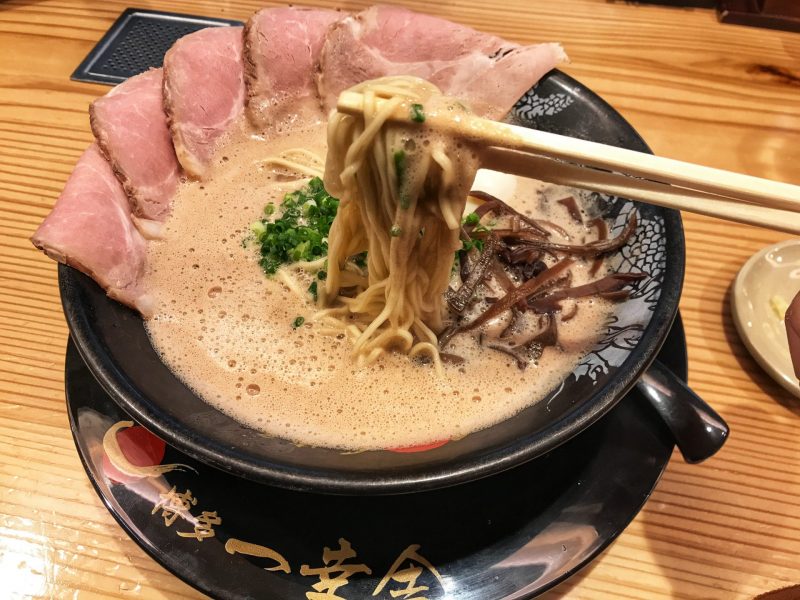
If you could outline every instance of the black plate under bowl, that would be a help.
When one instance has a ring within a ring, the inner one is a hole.
[[[318,585],[324,572],[333,580],[343,575],[345,568],[363,565],[372,572],[355,572],[345,579],[335,597],[386,600],[405,598],[487,600],[531,598],[561,582],[592,560],[623,531],[650,495],[672,453],[674,441],[646,399],[634,388],[603,420],[560,447],[521,466],[475,482],[419,494],[373,497],[332,496],[291,491],[255,483],[212,469],[167,446],[162,463],[184,463],[196,469],[122,484],[115,483],[101,444],[108,427],[129,417],[102,391],[70,343],[66,364],[66,385],[71,426],[81,459],[98,494],[125,531],[154,559],[181,579],[217,599],[301,600]],[[681,322],[677,318],[658,358],[685,381],[686,351]],[[154,437],[138,427],[123,431],[137,433],[135,447],[123,446],[131,456]],[[326,547],[336,553],[348,543],[353,553],[337,568],[334,554],[322,560]],[[233,540],[248,541],[261,557],[231,552]],[[168,524],[178,499],[190,503]],[[412,577],[417,594],[403,593]],[[214,513],[203,529],[202,512]]]
[[[614,270],[647,272],[629,299],[617,305],[602,338],[557,390],[513,417],[484,430],[436,448],[418,452],[373,451],[349,454],[330,449],[297,446],[291,442],[261,435],[206,404],[173,375],[154,351],[139,315],[108,298],[92,280],[73,269],[61,265],[59,275],[62,301],[69,328],[80,354],[101,385],[127,413],[177,449],[205,463],[240,476],[293,489],[345,494],[382,494],[421,491],[465,482],[511,468],[557,447],[598,420],[623,397],[656,355],[676,315],[683,277],[685,240],[678,212],[597,195],[614,235],[621,230],[634,206],[639,214],[639,228],[629,244],[610,258]],[[650,151],[630,125],[604,101],[574,79],[554,70],[520,100],[512,113],[512,120],[531,127],[646,152]]]

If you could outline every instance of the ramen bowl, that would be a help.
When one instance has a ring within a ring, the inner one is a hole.
[[[203,401],[172,373],[152,347],[140,315],[108,298],[90,278],[62,264],[58,269],[62,303],[73,340],[88,367],[110,396],[135,420],[179,450],[207,464],[248,479],[298,490],[343,494],[385,494],[414,492],[458,484],[505,470],[542,455],[586,429],[604,415],[627,393],[658,352],[676,315],[684,271],[684,239],[678,212],[598,194],[595,200],[602,205],[613,236],[621,230],[633,209],[639,212],[639,228],[625,246],[607,259],[613,271],[638,271],[646,274],[626,300],[615,305],[599,340],[555,389],[511,418],[457,440],[444,440],[422,447],[352,453],[326,448],[303,446],[250,429]],[[632,127],[609,105],[577,81],[558,71],[552,71],[519,101],[508,118],[516,124],[649,153],[649,149]]]

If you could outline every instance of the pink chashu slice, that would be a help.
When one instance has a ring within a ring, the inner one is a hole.
[[[428,80],[436,85],[446,94],[467,100],[476,114],[494,119],[502,118],[523,94],[546,73],[568,57],[558,43],[547,43],[524,47],[440,18],[415,12],[399,7],[377,5],[342,20],[331,27],[322,49],[318,87],[325,109],[332,109],[341,91],[365,80],[390,75],[412,75]]]
[[[219,140],[243,112],[245,97],[242,27],[210,27],[182,37],[173,45],[164,58],[163,104],[177,158],[184,171],[195,178],[202,179],[209,168]]]
[[[316,74],[321,50],[327,33],[331,25],[344,17],[344,13],[331,10],[288,7],[262,9],[250,17],[245,27],[244,38],[245,80],[247,92],[246,109],[249,120],[255,128],[262,131],[269,127],[278,128],[298,119],[323,118],[316,83]]]
[[[158,222],[165,220],[170,211],[170,206],[179,181],[180,170],[163,106],[162,69],[151,69],[120,84],[104,96],[94,101],[90,107],[90,123],[99,147],[107,158],[131,201],[131,206],[136,217]]]
[[[53,259],[76,268],[91,277],[113,298],[137,310],[144,315],[150,314],[153,302],[141,287],[141,279],[145,271],[146,241],[135,226],[131,217],[128,198],[122,186],[96,144],[92,144],[81,156],[52,210],[32,236],[31,242]]]

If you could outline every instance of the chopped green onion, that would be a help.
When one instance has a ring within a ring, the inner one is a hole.
[[[404,150],[396,150],[393,156],[395,168],[397,176],[398,181],[398,185],[402,185],[402,181],[405,174],[406,162],[406,154]]]
[[[423,108],[422,104],[415,103],[410,106],[411,119],[416,122],[420,123],[424,122],[426,117]]]
[[[402,187],[406,166],[406,154],[404,150],[396,150],[393,156],[394,164],[397,178],[398,188]]]
[[[481,218],[477,213],[473,212],[465,216],[462,221],[463,225],[473,226],[473,233],[489,233],[490,229],[480,223]],[[482,253],[484,245],[484,239],[477,238],[467,241],[462,241],[462,250],[468,251],[475,249]]]
[[[272,275],[284,264],[301,261],[312,261],[327,255],[328,249],[327,237],[332,223],[337,213],[339,201],[327,194],[320,178],[313,178],[306,186],[294,192],[286,194],[280,206],[281,215],[273,220],[268,217],[277,211],[274,203],[268,203],[263,210],[267,217],[251,225],[251,232],[259,246],[260,254],[260,266],[268,275]]]
[[[393,225],[390,230],[390,235],[393,237],[398,237],[402,234],[402,230],[399,225]]]
[[[312,299],[316,302],[318,299],[318,287],[317,282],[315,279],[310,285],[308,289],[308,291],[312,297]]]
[[[473,248],[481,252],[483,251],[484,243],[483,239],[472,239],[468,240],[462,241],[462,250],[467,251],[467,252],[473,249]]]
[[[304,317],[300,316],[299,316],[294,319],[292,326],[295,329],[300,328],[298,327],[302,326],[305,321]]]
[[[466,216],[463,220],[463,224],[473,226],[478,224],[480,220],[479,214],[472,212]]]
[[[400,197],[400,206],[403,210],[409,208],[410,204],[408,198],[403,189],[404,187],[403,183],[406,172],[406,153],[403,149],[394,151],[393,157],[397,181],[397,186]]]
[[[264,233],[266,229],[264,224],[260,221],[253,222],[250,227],[250,230],[254,236],[258,237]]]

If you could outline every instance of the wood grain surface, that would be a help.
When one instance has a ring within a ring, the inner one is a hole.
[[[91,140],[87,104],[109,88],[69,81],[70,73],[125,7],[124,1],[12,0],[0,3],[0,598],[197,598],[202,596],[149,559],[119,528],[91,489],[72,443],[65,410],[63,372],[67,329],[60,309],[55,264],[36,251],[27,240],[53,204],[78,157]],[[747,598],[800,583],[800,403],[774,383],[752,360],[737,336],[730,315],[729,290],[738,268],[757,250],[786,236],[765,230],[685,214],[688,265],[681,307],[688,338],[691,386],[722,413],[734,432],[722,453],[702,465],[685,465],[676,453],[648,505],[619,539],[593,564],[546,596],[550,598]],[[450,0],[442,3],[409,1],[401,3],[522,42],[561,40],[573,61],[564,69],[601,95],[633,124],[657,154],[800,184],[800,35],[717,24],[714,11],[673,9],[594,0]],[[245,20],[262,2],[171,1],[135,3],[140,7]],[[318,2],[322,5],[359,10],[366,2]]]

